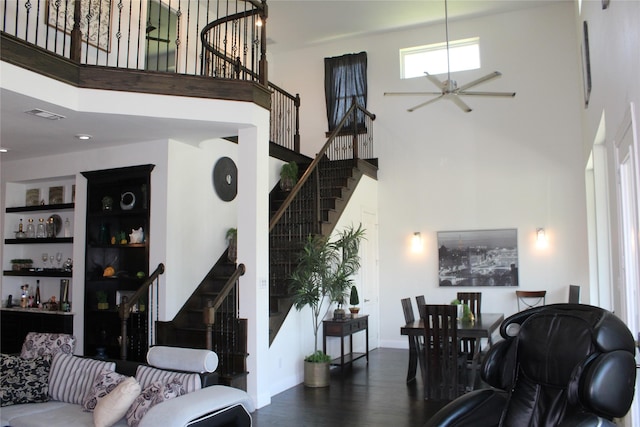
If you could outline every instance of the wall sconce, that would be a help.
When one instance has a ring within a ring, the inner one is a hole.
[[[422,240],[421,233],[419,232],[414,232],[412,238],[412,242],[411,246],[413,252],[421,252],[422,250]]]
[[[536,228],[536,245],[541,248],[546,247],[548,242],[547,239],[546,233],[544,228]]]

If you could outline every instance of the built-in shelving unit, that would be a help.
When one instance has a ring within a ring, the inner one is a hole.
[[[84,354],[90,356],[118,358],[122,339],[121,320],[118,314],[118,306],[123,298],[133,294],[142,284],[149,274],[150,175],[154,165],[143,165],[131,167],[87,172],[82,173],[87,179],[87,203],[85,257],[85,298],[84,305],[85,321]],[[140,304],[129,320],[126,340],[128,360],[144,361],[148,347],[148,320],[146,304]],[[133,230],[141,230],[143,234],[142,242],[132,241]]]
[[[52,297],[60,298],[61,278],[68,281],[69,298],[71,294],[71,285],[72,270],[63,268],[64,262],[69,258],[73,259],[73,227],[75,208],[75,176],[69,176],[23,182],[10,182],[5,185],[4,243],[2,265],[3,284],[2,289],[3,306],[6,306],[7,295],[12,295],[14,303],[19,303],[21,288],[25,284],[29,285],[29,291],[33,294],[36,289],[35,279],[39,279],[41,299],[44,303]],[[31,238],[21,237],[17,234],[21,221],[25,235],[29,219],[31,218],[36,226],[41,218],[46,222],[51,216],[58,217],[60,221],[52,237]],[[14,269],[11,263],[12,259],[30,259],[34,261],[30,268]],[[61,255],[60,259],[42,261],[45,253],[49,256]],[[34,193],[38,195],[36,203],[31,199]],[[70,223],[65,231],[65,221]]]

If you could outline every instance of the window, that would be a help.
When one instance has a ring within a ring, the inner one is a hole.
[[[401,49],[400,48],[401,78],[405,79],[424,76],[426,72],[433,75],[447,73],[448,69],[447,64],[447,44],[445,42],[434,44]],[[479,37],[452,41],[449,42],[449,63],[451,72],[478,69],[480,68],[479,44]]]
[[[342,119],[349,108],[351,107],[353,98],[355,96],[358,104],[366,108],[367,96],[367,80],[366,76],[367,60],[366,52],[362,52],[355,54],[347,54],[339,57],[325,58],[325,92],[327,116],[329,131],[333,131]],[[358,110],[357,119],[358,126],[364,126],[364,113]],[[352,119],[348,119],[344,127],[353,126]]]

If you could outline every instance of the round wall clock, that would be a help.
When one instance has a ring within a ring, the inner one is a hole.
[[[227,157],[222,157],[215,164],[212,175],[213,186],[218,196],[224,201],[232,201],[235,197],[237,193],[237,168],[233,160]]]

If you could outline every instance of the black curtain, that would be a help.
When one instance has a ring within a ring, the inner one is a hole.
[[[353,96],[356,96],[357,103],[366,108],[367,96],[367,79],[366,75],[367,65],[367,57],[366,52],[362,52],[355,54],[348,54],[336,57],[325,58],[325,90],[327,117],[329,127],[329,131],[333,131],[341,120],[346,112],[351,106]],[[357,115],[358,126],[364,126],[364,114],[360,110]],[[353,126],[352,118],[349,118],[344,126]]]

